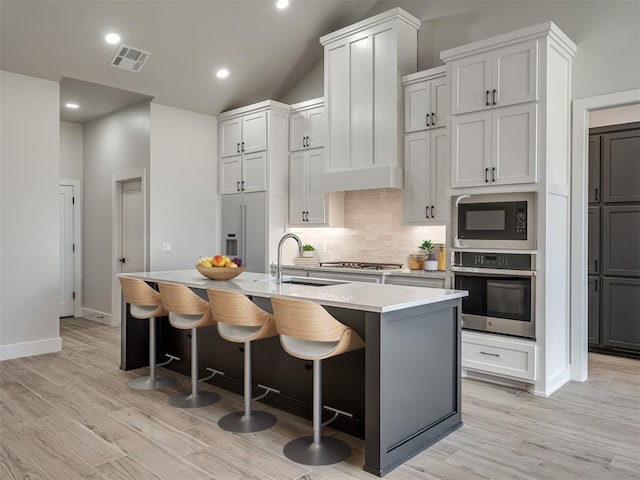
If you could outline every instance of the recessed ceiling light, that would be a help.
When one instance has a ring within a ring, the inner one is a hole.
[[[276,4],[276,7],[279,9],[284,9],[288,7],[289,5],[289,0],[278,0]]]
[[[66,107],[70,109],[78,109],[79,107],[79,105],[74,103],[66,103],[65,106]]]
[[[218,78],[224,78],[228,77],[229,73],[229,71],[228,70],[223,68],[223,69],[218,70],[216,74]]]
[[[105,41],[109,43],[110,44],[116,44],[120,42],[120,36],[116,33],[110,33],[105,36]]]

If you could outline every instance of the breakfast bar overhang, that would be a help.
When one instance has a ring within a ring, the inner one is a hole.
[[[350,282],[331,282],[327,285],[317,286],[289,283],[276,284],[268,275],[245,272],[230,281],[205,280],[195,269],[173,271],[129,273],[123,275],[142,279],[152,285],[161,282],[179,283],[188,286],[205,299],[207,287],[243,292],[262,308],[271,312],[270,297],[281,297],[309,300],[321,304],[337,319],[357,331],[365,340],[366,348],[327,361],[323,380],[325,405],[350,413],[354,418],[339,418],[332,427],[364,438],[365,460],[364,471],[382,476],[462,425],[461,416],[461,300],[468,292],[450,290]],[[269,394],[262,402],[307,418],[311,417],[311,376],[310,366],[285,354],[275,337],[258,343],[254,351],[254,384],[262,384],[279,390],[280,394]],[[235,392],[241,392],[242,357],[237,346],[221,339],[214,328],[206,328],[199,338],[201,367],[208,366],[224,372],[224,376],[215,376],[210,383]],[[135,320],[129,314],[128,306],[123,300],[121,368],[128,371],[148,364],[148,323]],[[189,353],[187,333],[170,327],[164,318],[160,323],[157,335],[157,354],[172,354],[183,359],[167,367],[184,374],[188,373]]]

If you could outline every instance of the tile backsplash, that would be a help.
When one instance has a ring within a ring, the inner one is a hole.
[[[428,238],[434,243],[441,244],[446,243],[446,226],[436,226],[410,227],[402,225],[402,191],[390,189],[345,192],[345,217],[344,228],[293,228],[289,230],[299,235],[303,243],[314,245],[319,261],[352,261],[407,264],[409,254],[419,253],[419,245]],[[325,244],[328,252],[322,251]]]

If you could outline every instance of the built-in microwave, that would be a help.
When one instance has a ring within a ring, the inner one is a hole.
[[[454,212],[452,220],[453,248],[511,249],[534,250],[536,246],[535,223],[535,193],[517,193],[466,195],[455,198]]]

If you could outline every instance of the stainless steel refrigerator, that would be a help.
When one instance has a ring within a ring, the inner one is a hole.
[[[265,273],[267,266],[267,220],[266,216],[267,208],[267,201],[266,192],[245,193],[225,195],[221,195],[221,231],[222,237],[221,242],[223,254],[231,258],[235,256],[240,257],[243,265],[247,267],[247,271]]]

